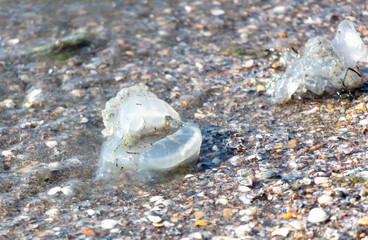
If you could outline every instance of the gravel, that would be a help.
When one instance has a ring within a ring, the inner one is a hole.
[[[233,239],[361,239],[367,236],[367,148],[368,90],[366,82],[359,90],[302,100],[294,99],[282,105],[273,105],[265,91],[265,83],[285,69],[279,60],[279,52],[292,45],[298,51],[310,37],[321,35],[331,38],[339,22],[347,18],[351,19],[367,44],[368,40],[368,13],[365,1],[221,1],[96,1],[51,1],[32,0],[19,4],[13,0],[1,3],[0,59],[0,238],[11,239]],[[198,162],[154,179],[146,179],[138,174],[122,172],[107,179],[96,179],[103,128],[101,113],[105,103],[122,88],[144,83],[161,99],[167,102],[186,120],[191,120],[200,125],[203,141]],[[359,65],[364,77],[368,76],[368,65]],[[72,41],[77,32],[81,38]]]

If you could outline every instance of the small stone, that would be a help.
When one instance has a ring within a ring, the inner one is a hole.
[[[257,213],[258,209],[257,207],[250,207],[250,208],[243,210],[244,215],[251,216],[253,216]]]
[[[114,228],[109,231],[112,233],[120,233],[121,230],[118,228]]]
[[[104,229],[113,229],[118,223],[118,221],[111,219],[106,219],[102,221],[100,226]]]
[[[367,194],[365,189],[363,189],[360,191],[360,195],[361,197],[365,197]]]
[[[232,209],[228,208],[224,208],[226,209],[223,209],[223,216],[226,218],[231,218],[233,215]]]
[[[221,9],[213,9],[212,8],[211,13],[213,16],[218,16],[226,14],[225,13],[225,11]]]
[[[123,80],[125,78],[122,76],[116,76],[115,75],[114,80],[118,82],[119,81]]]
[[[192,174],[188,174],[184,176],[184,179],[188,179],[193,177],[196,176]]]
[[[48,164],[48,168],[56,168],[60,167],[61,164],[58,162],[52,162]]]
[[[254,62],[254,60],[252,59],[250,59],[246,61],[242,66],[242,67],[247,68],[251,68],[253,66]]]
[[[18,44],[20,41],[19,39],[15,38],[13,39],[11,39],[7,41],[8,44],[13,46]]]
[[[68,196],[73,195],[73,191],[72,187],[68,186],[64,187],[61,189],[61,191],[62,193]]]
[[[364,216],[366,217],[363,217],[358,220],[358,224],[363,225],[368,225],[368,216]]]
[[[87,227],[83,227],[80,231],[80,233],[85,235],[88,236],[95,236],[96,234],[92,229]]]
[[[281,236],[286,238],[289,233],[289,229],[285,227],[281,228],[280,228],[272,232],[272,236]]]
[[[196,233],[192,233],[188,235],[188,238],[191,239],[204,239],[204,238],[203,234],[199,232],[194,232]]]
[[[234,166],[237,166],[240,162],[239,156],[234,156],[230,158],[231,159],[226,160]]]
[[[95,210],[91,209],[88,209],[87,212],[87,214],[91,216],[95,214],[96,213]]]
[[[156,202],[160,200],[161,200],[165,199],[161,196],[154,196],[152,197],[151,197],[149,201],[152,202]]]
[[[5,157],[9,158],[15,155],[13,154],[12,150],[4,150],[3,152],[2,150],[2,155]]]
[[[252,229],[248,224],[244,225],[241,225],[235,229],[235,234],[239,237],[246,235],[250,233],[251,233]]]
[[[299,221],[296,220],[294,221],[289,222],[289,225],[295,229],[298,230],[303,230],[304,227],[303,226]]]
[[[227,205],[228,204],[228,200],[224,198],[220,198],[216,200],[216,203],[223,205]]]
[[[327,183],[329,180],[329,178],[327,177],[317,177],[315,178],[314,179],[314,183],[318,185],[321,184]]]
[[[51,189],[50,189],[47,194],[50,195],[54,195],[62,191],[61,189],[63,188],[59,187],[55,187]]]
[[[59,210],[55,208],[51,209],[47,211],[46,210],[46,215],[50,216],[54,216],[58,214],[59,212]]]
[[[364,119],[359,122],[359,124],[364,126],[367,125],[368,125],[368,118],[366,119]]]
[[[216,157],[212,160],[212,163],[217,164],[221,163],[220,162],[220,159]]]
[[[321,208],[315,208],[311,210],[308,217],[308,221],[314,223],[318,223],[325,222],[329,217],[325,211]]]
[[[238,170],[237,171],[237,175],[241,176],[245,176],[243,177],[247,176],[248,172],[249,174],[249,170],[247,169],[240,169]]]
[[[162,221],[162,218],[158,216],[155,216],[151,215],[147,217],[149,221],[150,221],[154,223],[158,223]]]
[[[165,206],[168,206],[172,204],[174,202],[172,200],[168,199],[166,200],[165,200],[161,203]]]
[[[245,179],[240,181],[240,184],[248,187],[253,187],[254,183],[253,179],[251,179],[253,178],[249,176]]]
[[[333,198],[331,196],[325,195],[323,195],[319,197],[318,200],[319,203],[322,204],[328,203],[333,201]]]
[[[4,108],[8,109],[13,108],[16,106],[13,100],[11,99],[7,99],[1,102],[0,103],[0,108]]]
[[[86,90],[84,89],[74,89],[69,93],[74,97],[81,98],[85,96],[86,94]]]
[[[198,226],[207,226],[208,224],[208,222],[204,220],[199,220],[195,222],[195,225]]]
[[[243,192],[241,193],[246,193],[252,191],[249,187],[240,185],[238,188],[238,191]]]
[[[202,217],[203,219],[203,215],[204,217],[205,213],[201,211],[196,211],[194,214],[195,219],[200,220]]]

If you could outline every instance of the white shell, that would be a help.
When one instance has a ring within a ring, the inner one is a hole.
[[[307,221],[314,223],[320,223],[326,221],[329,217],[325,211],[321,208],[315,208],[310,211]]]

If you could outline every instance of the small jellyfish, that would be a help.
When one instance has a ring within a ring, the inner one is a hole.
[[[280,56],[286,65],[286,69],[284,73],[277,75],[268,86],[268,91],[272,96],[274,102],[279,103],[289,100],[292,96],[301,97],[326,94],[332,94],[342,89],[352,90],[361,87],[363,79],[360,72],[356,65],[357,61],[364,61],[367,57],[367,48],[354,28],[352,22],[345,20],[340,23],[335,37],[332,41],[324,37],[319,36],[309,39],[305,45],[304,50],[301,54],[297,54],[289,50],[284,51]]]
[[[358,61],[367,62],[368,52],[367,47],[362,40],[359,33],[355,29],[354,24],[349,20],[343,20],[338,26],[337,31],[335,37],[332,41],[332,45],[334,50],[336,54],[342,55],[344,59],[347,66],[353,69]]]
[[[114,97],[107,102],[102,114],[105,127],[102,134],[108,139],[103,145],[100,157],[101,159],[101,165],[98,173],[98,177],[103,177],[122,170],[162,173],[194,161],[198,158],[202,137],[199,127],[195,123],[182,121],[180,115],[169,105],[164,101],[158,99],[156,95],[147,91],[147,86],[135,86],[123,89]]]

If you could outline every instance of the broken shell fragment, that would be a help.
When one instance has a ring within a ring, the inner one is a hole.
[[[102,113],[105,126],[102,134],[108,139],[103,145],[100,157],[101,159],[101,166],[98,173],[99,177],[107,176],[113,172],[123,169],[136,171],[141,170],[147,171],[162,172],[168,171],[196,160],[198,157],[202,139],[201,133],[199,128],[195,123],[182,121],[180,115],[169,105],[165,102],[157,98],[155,94],[147,91],[147,86],[134,86],[132,87],[123,89],[114,97],[106,103],[106,107]]]

